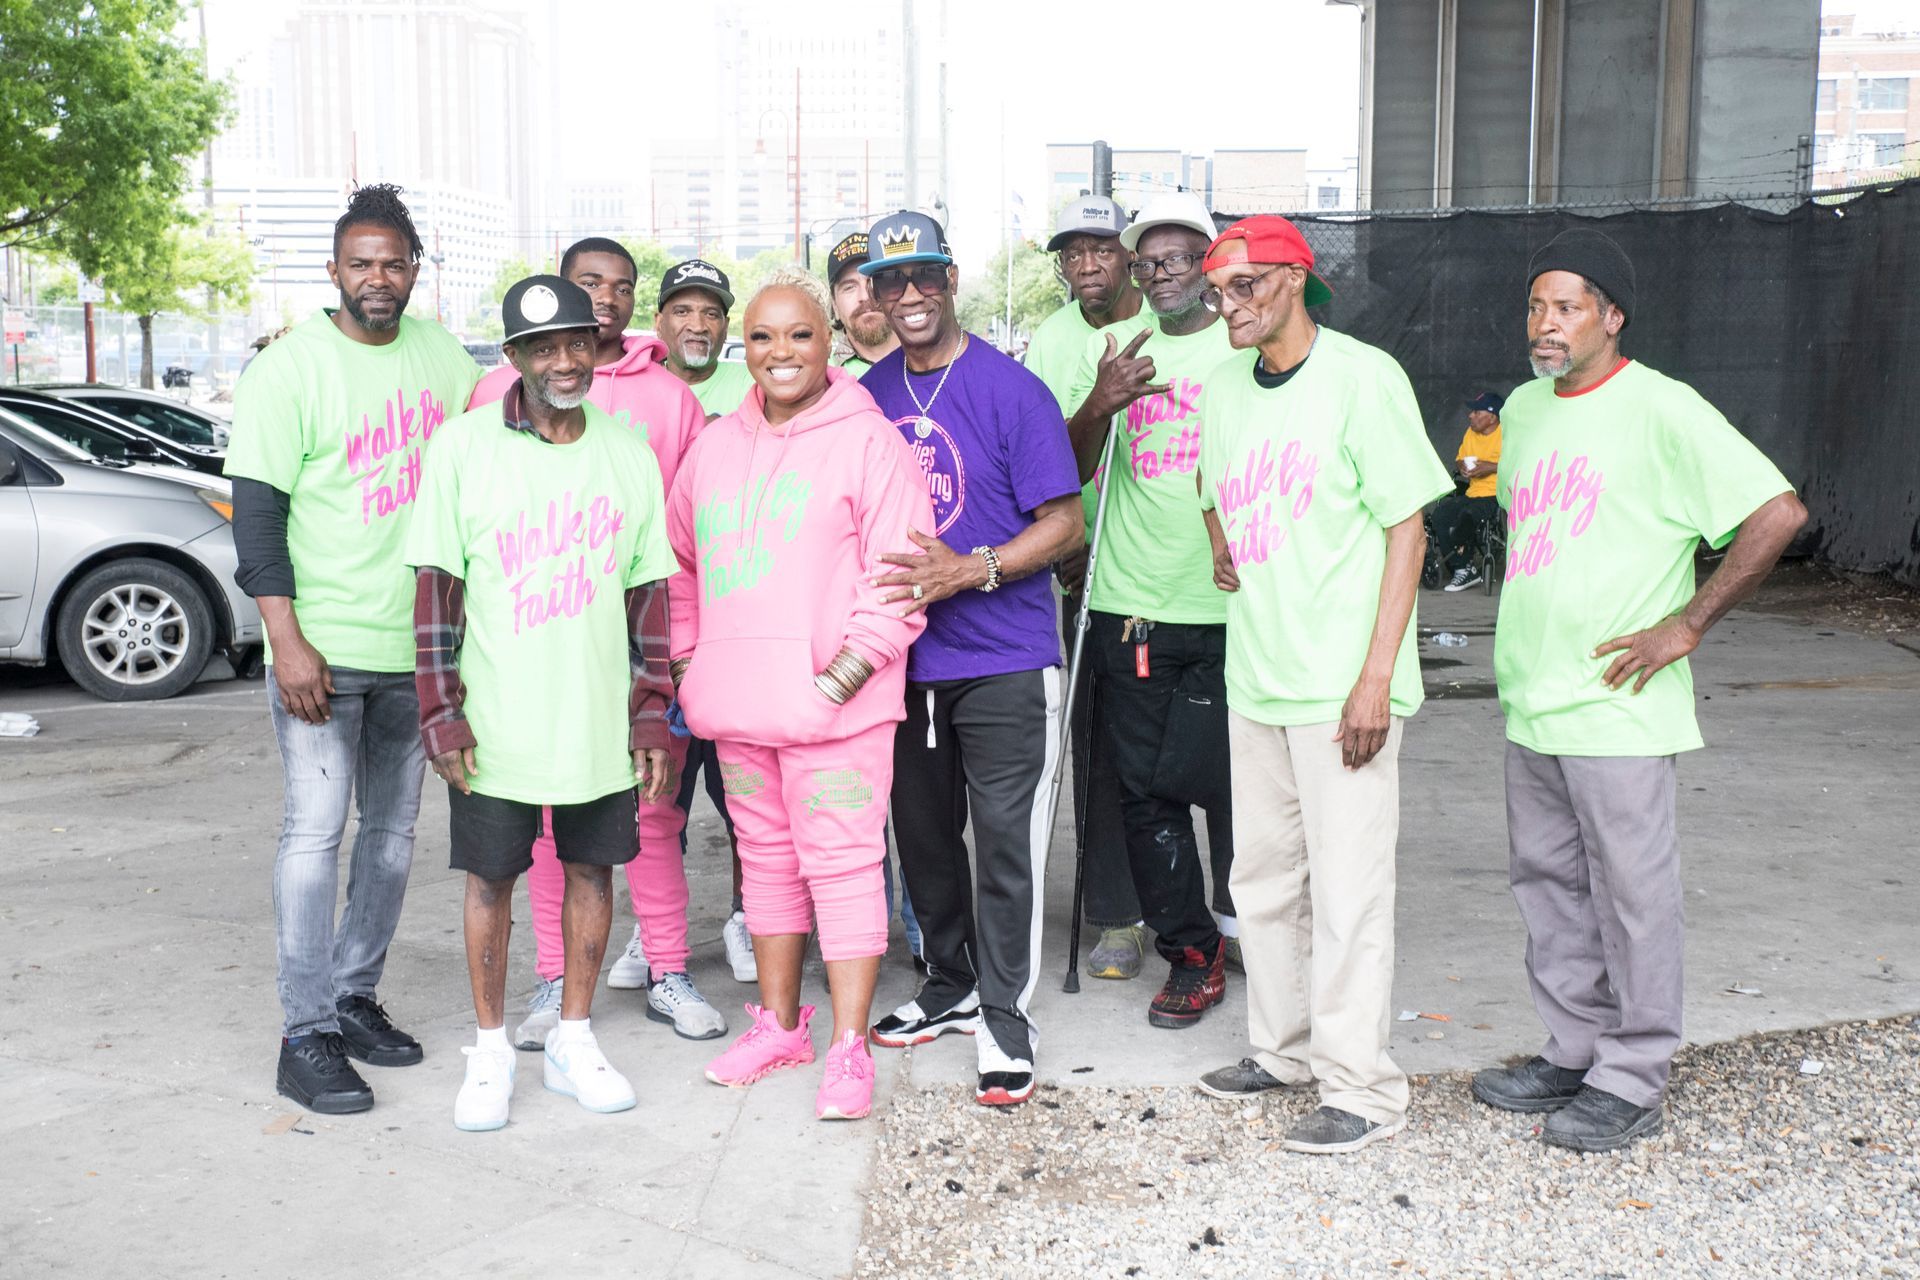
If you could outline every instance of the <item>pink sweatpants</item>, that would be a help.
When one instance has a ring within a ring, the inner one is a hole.
[[[841,741],[774,748],[720,740],[717,745],[728,809],[734,820],[742,866],[744,910],[749,933],[760,936],[807,933],[817,922],[823,959],[835,961],[883,955],[887,945],[887,909],[884,880],[885,824],[893,767],[894,723],[885,723]]]
[[[691,740],[676,735],[669,740],[671,776],[661,799],[651,805],[642,800],[638,810],[639,851],[626,868],[633,910],[640,925],[643,947],[655,980],[669,972],[686,970],[689,952],[687,915],[689,892],[680,840],[687,816],[674,802]],[[526,876],[536,948],[536,971],[543,979],[558,979],[565,969],[562,924],[564,877],[550,829],[550,813],[543,813],[542,832],[532,848],[533,863]],[[616,927],[613,942],[625,947]]]

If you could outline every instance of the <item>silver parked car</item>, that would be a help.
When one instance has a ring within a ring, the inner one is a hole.
[[[198,452],[223,455],[229,439],[230,424],[216,414],[180,401],[178,397],[140,388],[96,383],[51,383],[28,388],[64,400],[78,402],[110,414],[146,432]]]
[[[76,683],[104,700],[143,700],[169,697],[192,685],[216,651],[225,651],[238,671],[250,661],[264,631],[257,607],[233,582],[237,555],[231,532],[231,485],[224,479],[184,469],[103,461],[13,414],[0,411],[0,661],[41,665],[54,653]]]

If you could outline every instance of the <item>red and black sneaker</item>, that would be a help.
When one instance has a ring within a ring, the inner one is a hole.
[[[1182,1029],[1196,1025],[1207,1009],[1220,1002],[1225,994],[1225,938],[1216,943],[1211,959],[1204,952],[1194,948],[1185,948],[1182,957],[1172,962],[1167,980],[1150,1005],[1148,1019],[1150,1025],[1163,1028]]]

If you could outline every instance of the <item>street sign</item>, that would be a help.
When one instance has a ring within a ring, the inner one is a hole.
[[[77,299],[83,303],[103,303],[105,299],[105,291],[102,284],[82,276],[78,279],[77,290]]]
[[[4,324],[4,342],[10,345],[26,342],[27,330],[27,318],[24,313],[10,310],[5,313]]]

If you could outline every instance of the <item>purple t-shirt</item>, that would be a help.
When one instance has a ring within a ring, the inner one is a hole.
[[[904,358],[899,349],[878,361],[860,382],[900,430],[927,477],[935,516],[934,534],[961,555],[980,545],[1003,546],[1031,523],[1031,513],[1048,500],[1078,494],[1081,488],[1074,456],[1056,400],[1038,377],[978,337],[973,335],[935,398],[943,370],[908,375],[920,402],[929,406],[926,434],[917,426],[921,414],[903,382]],[[1041,571],[989,593],[970,590],[930,606],[928,627],[908,652],[908,679],[923,682],[974,678],[1055,666],[1062,661],[1051,575]]]

